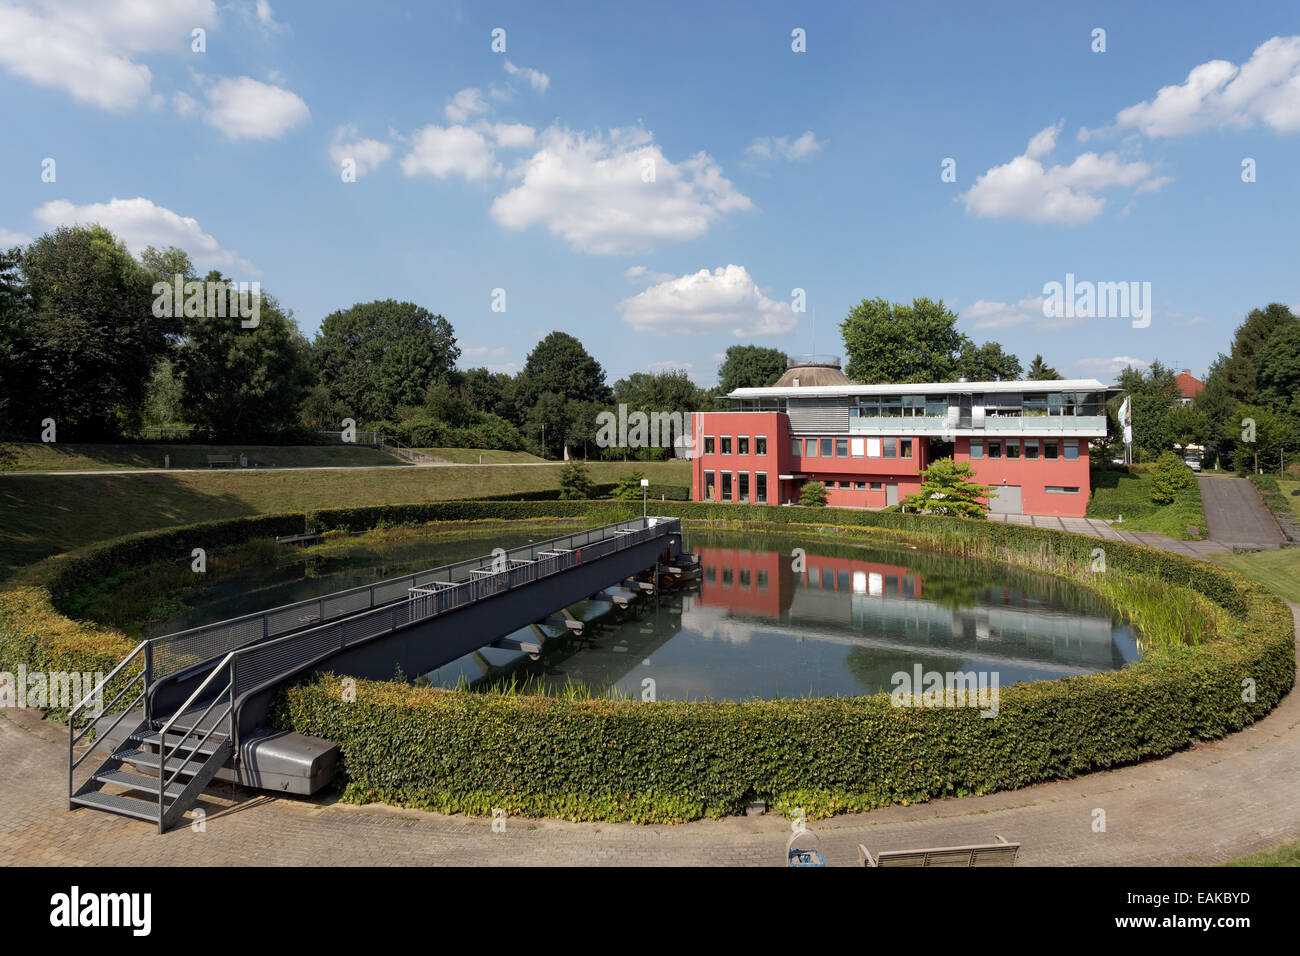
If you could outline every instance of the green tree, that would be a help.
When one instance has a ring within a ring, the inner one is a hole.
[[[1204,415],[1207,422],[1206,444],[1217,461],[1232,460],[1238,429],[1226,427],[1236,403],[1228,393],[1225,372],[1226,356],[1220,354],[1209,367],[1202,391],[1193,399],[1192,407]]]
[[[157,426],[165,426],[185,422],[183,385],[176,372],[174,363],[168,359],[161,359],[155,367],[150,377],[143,406],[143,422],[148,425]]]
[[[770,387],[786,372],[788,361],[786,353],[776,349],[750,345],[733,345],[728,348],[718,372],[719,383],[718,388],[721,394],[725,395],[738,388],[755,387]]]
[[[1179,493],[1194,483],[1194,476],[1191,470],[1178,455],[1171,452],[1164,452],[1159,457],[1152,471],[1151,498],[1154,503],[1161,505],[1171,504],[1175,501]]]
[[[1025,375],[1025,380],[1032,381],[1061,380],[1062,377],[1055,368],[1046,364],[1041,354],[1036,354]]]
[[[1203,445],[1208,441],[1210,432],[1209,421],[1204,412],[1191,405],[1171,408],[1166,418],[1166,427],[1165,442],[1185,451],[1188,445]]]
[[[956,368],[957,375],[972,381],[1003,381],[1020,379],[1022,371],[1021,362],[1016,356],[1005,352],[1001,345],[995,342],[987,342],[978,347],[968,339],[963,343],[957,359]]]
[[[827,503],[827,491],[826,486],[822,481],[806,481],[802,486],[800,492],[800,504],[807,507],[825,507]]]
[[[239,317],[202,316],[185,319],[185,339],[178,351],[176,365],[183,384],[183,402],[189,421],[221,438],[244,439],[273,436],[298,424],[301,404],[313,383],[308,346],[291,315],[282,310],[273,297],[262,293],[257,327],[243,328]],[[209,282],[222,281],[220,274],[213,272],[206,277]]]
[[[904,383],[949,380],[955,378],[957,356],[967,340],[956,328],[957,315],[939,302],[924,298],[915,298],[910,306],[878,299],[863,301],[852,308],[841,324],[841,331],[849,361],[846,370],[848,377],[863,383]]]
[[[919,492],[905,497],[902,505],[926,514],[949,515],[982,518],[987,516],[989,506],[979,499],[993,497],[996,489],[976,482],[974,472],[969,462],[958,462],[950,458],[943,458],[934,462],[921,473],[923,479]]]
[[[1285,304],[1273,303],[1262,309],[1252,310],[1236,331],[1229,356],[1224,369],[1228,394],[1237,401],[1253,405],[1257,400],[1257,361],[1258,353],[1278,329],[1300,322]]]
[[[1255,401],[1293,419],[1300,418],[1300,321],[1283,324],[1272,334],[1260,349],[1256,357],[1256,376],[1257,390]]]
[[[569,416],[570,412],[570,404],[562,395],[548,391],[538,395],[527,415],[525,426],[527,434],[535,442],[541,457],[548,458],[552,457],[552,451],[561,452],[565,449],[565,440],[569,435],[573,423]]]
[[[530,352],[516,384],[515,402],[519,408],[528,409],[526,420],[529,433],[538,441],[542,441],[542,425],[546,426],[544,455],[552,448],[568,453],[572,445],[572,421],[569,402],[591,402],[608,404],[612,396],[601,365],[587,352],[578,339],[566,333],[556,331],[549,334]]]
[[[1298,438],[1296,429],[1290,419],[1265,406],[1241,404],[1237,406],[1226,428],[1237,429],[1239,441],[1236,459],[1237,471],[1244,473],[1248,466],[1257,472],[1275,466],[1286,448],[1295,448]]]
[[[444,318],[410,302],[398,302],[391,299],[358,304],[324,317],[312,351],[314,364],[331,399],[360,422],[367,423],[393,416],[400,407],[418,405],[431,385],[451,379],[460,351],[451,325]]]
[[[17,415],[19,432],[30,435],[38,432],[41,418],[55,418],[59,438],[103,439],[120,434],[137,424],[152,369],[168,350],[168,325],[152,314],[153,296],[148,275],[110,231],[99,225],[61,227],[34,240],[23,253],[22,271],[34,303],[24,340],[31,346],[21,361],[28,376],[28,392]]]
[[[1141,450],[1148,459],[1153,459],[1172,445],[1168,424],[1171,409],[1182,399],[1173,370],[1156,360],[1145,370],[1128,367],[1119,374],[1119,386],[1130,395],[1134,447]],[[1122,423],[1117,422],[1117,433],[1122,433]]]
[[[583,463],[576,461],[570,461],[563,468],[560,476],[561,500],[591,499],[594,489],[594,484],[586,467]]]
[[[20,426],[13,420],[18,408],[23,403],[31,386],[30,365],[34,359],[30,337],[32,316],[30,296],[20,273],[22,250],[18,247],[0,251],[0,437],[19,437]]]
[[[643,495],[641,483],[645,476],[642,471],[631,471],[618,478],[613,491],[614,498],[626,501],[640,500]]]

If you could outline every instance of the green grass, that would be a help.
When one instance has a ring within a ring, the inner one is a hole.
[[[411,448],[410,451],[455,463],[479,464],[481,455],[481,464],[541,463],[545,460],[527,452],[484,449],[450,448],[445,447],[431,447],[427,448]]]
[[[1211,556],[1212,560],[1259,582],[1290,601],[1300,604],[1300,548],[1288,548],[1279,550],[1237,554],[1219,554]]]
[[[197,445],[162,443],[156,444],[0,443],[0,469],[17,472],[38,471],[83,471],[164,468],[164,456],[170,456],[170,468],[208,468],[207,455],[248,456],[250,466],[267,467],[357,466],[406,466],[404,462],[383,451],[362,447],[330,446]]]
[[[1116,519],[1122,515],[1124,521],[1116,527],[1129,531],[1159,532],[1181,540],[1198,540],[1205,537],[1206,525],[1199,488],[1195,481],[1182,491],[1172,504],[1158,505],[1151,501],[1152,476],[1150,471],[1134,474],[1108,468],[1092,471],[1093,491],[1086,512],[1087,518]],[[1198,534],[1189,534],[1188,527],[1195,525],[1199,530]]]
[[[1300,518],[1300,480],[1286,479],[1278,479],[1279,492],[1283,495],[1298,518]]]
[[[1229,861],[1222,865],[1234,867],[1295,867],[1300,866],[1300,839],[1274,848],[1245,856]]]
[[[425,502],[559,488],[560,463],[534,467],[484,466],[441,468],[347,469],[314,472],[234,471],[227,469],[169,474],[60,476],[16,475],[0,477],[0,578],[41,558],[133,532],[228,518],[329,508]],[[654,498],[655,484],[689,484],[690,463],[680,461],[659,463],[593,463],[589,468],[594,482],[613,482],[632,469],[642,470],[651,481],[650,496]]]

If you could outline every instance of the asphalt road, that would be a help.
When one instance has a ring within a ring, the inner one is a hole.
[[[1200,476],[1197,481],[1202,497],[1209,539],[1228,545],[1270,549],[1281,547],[1283,540],[1280,531],[1251,483],[1247,479],[1224,477]]]

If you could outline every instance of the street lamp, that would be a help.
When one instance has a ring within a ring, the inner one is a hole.
[[[647,517],[648,513],[647,498],[648,492],[649,480],[643,477],[640,482],[643,492],[643,518]]]

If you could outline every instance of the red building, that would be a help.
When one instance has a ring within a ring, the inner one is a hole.
[[[794,364],[773,387],[736,389],[729,395],[732,411],[697,413],[693,416],[692,488],[694,500],[777,504],[798,503],[803,483],[815,480],[826,484],[828,505],[881,509],[920,489],[920,471],[943,456],[971,462],[977,481],[999,488],[989,507],[992,512],[1083,517],[1090,496],[1088,440],[1106,436],[1105,386],[1097,380],[925,383],[901,385],[856,385],[843,375],[837,361]]]

